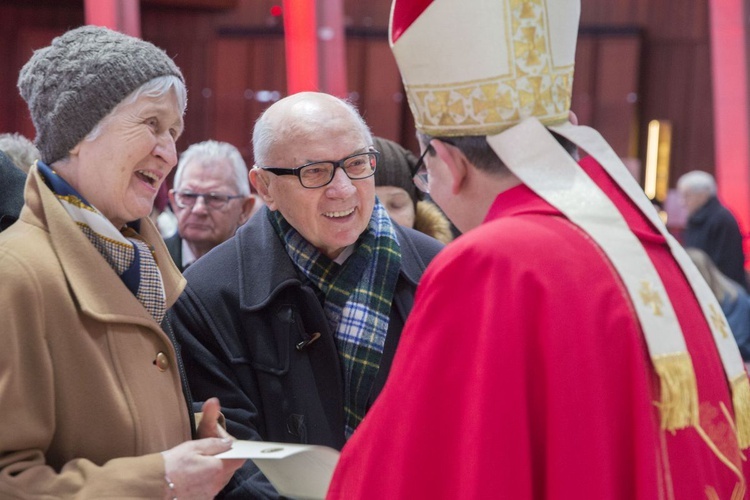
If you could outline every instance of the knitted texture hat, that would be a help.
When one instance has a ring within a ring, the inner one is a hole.
[[[18,86],[21,95],[27,103],[37,135],[35,142],[45,163],[50,164],[66,156],[113,108],[144,83],[161,76],[173,75],[185,82],[179,69],[165,52],[150,43],[103,27],[83,26],[55,38],[50,46],[36,51],[20,72]]]
[[[390,140],[379,137],[373,137],[375,149],[381,153],[381,157],[374,176],[376,186],[392,186],[399,187],[405,190],[411,198],[415,206],[419,199],[419,193],[412,179],[414,174],[413,170],[418,160],[412,152],[404,148],[397,143]]]

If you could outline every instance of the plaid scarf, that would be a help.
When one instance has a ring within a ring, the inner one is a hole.
[[[133,223],[134,227],[126,226],[121,233],[117,228],[70,185],[43,162],[37,161],[37,168],[47,184],[73,220],[126,285],[159,324],[165,316],[166,302],[162,279],[152,249],[137,233],[137,221]]]
[[[387,332],[392,302],[401,262],[400,248],[389,215],[377,200],[368,227],[360,237],[355,252],[340,266],[304,239],[277,211],[268,211],[270,221],[285,245],[287,253],[300,271],[317,289],[322,300],[325,313],[332,330],[342,367],[344,383],[345,435],[349,438],[366,413],[368,400],[378,371]]]

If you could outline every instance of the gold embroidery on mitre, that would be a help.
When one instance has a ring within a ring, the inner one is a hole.
[[[536,77],[527,77],[521,81],[527,85],[525,89],[519,89],[519,97],[522,113],[526,115],[541,116],[550,113],[554,111],[553,97],[549,78],[538,76]],[[527,108],[531,108],[531,112],[523,113]]]
[[[555,106],[555,113],[563,113],[567,114],[572,100],[572,72],[567,74],[557,74],[552,76],[552,83],[551,87],[552,97],[552,101]]]
[[[445,84],[426,84],[412,85],[404,82],[417,129],[432,135],[483,135],[497,133],[518,123],[520,119],[535,115],[544,125],[560,124],[567,120],[571,101],[573,74],[573,64],[556,67],[552,62],[544,0],[510,0],[509,7],[508,35],[505,48],[511,64],[508,73],[471,81],[454,82]]]
[[[432,98],[429,102],[426,103],[433,118],[434,123],[442,125],[452,125],[456,123],[451,113],[454,112],[458,112],[463,115],[460,101],[455,101],[451,104],[450,100],[451,96],[449,91],[438,91],[433,93]]]
[[[486,84],[479,87],[482,97],[473,99],[473,115],[480,115],[485,114],[487,121],[496,122],[502,121],[504,117],[499,112],[504,109],[512,109],[513,105],[513,98],[512,93],[508,88],[503,89],[498,84]]]
[[[538,68],[542,65],[545,55],[544,48],[545,39],[538,35],[538,28],[535,26],[529,26],[520,28],[521,39],[515,42],[515,52],[516,58],[523,61],[525,67],[532,68]]]
[[[723,338],[728,338],[728,326],[724,317],[724,316],[717,311],[714,304],[710,304],[709,307],[711,311],[710,319],[713,325],[721,334]]]
[[[522,2],[518,17],[524,19],[534,18],[536,15],[533,4],[534,2],[526,0]]]
[[[662,308],[664,304],[661,296],[658,291],[654,290],[652,284],[647,281],[641,281],[641,288],[639,292],[642,302],[646,307],[650,307],[655,316],[662,316]]]

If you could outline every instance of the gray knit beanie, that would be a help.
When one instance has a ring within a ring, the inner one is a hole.
[[[413,201],[415,207],[420,198],[418,190],[414,184],[412,179],[414,174],[413,170],[418,160],[413,153],[395,142],[381,137],[373,137],[375,149],[381,153],[381,157],[375,172],[375,186],[392,186],[399,187],[405,190]]]
[[[68,156],[70,150],[89,134],[99,122],[133,91],[156,77],[173,75],[185,82],[179,69],[165,52],[150,43],[103,27],[83,26],[55,38],[50,46],[36,51],[20,72],[18,87],[21,95],[27,103],[37,135],[35,142],[45,163],[49,164]]]

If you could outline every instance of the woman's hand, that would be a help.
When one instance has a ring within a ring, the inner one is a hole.
[[[162,453],[165,463],[165,476],[173,485],[172,489],[165,483],[166,499],[192,500],[213,499],[230,479],[235,471],[244,464],[245,460],[235,459],[220,459],[212,456],[230,449],[232,440],[226,431],[218,423],[220,408],[218,399],[212,398],[205,402],[202,409],[204,414],[198,429],[198,435],[200,439],[183,443]]]

